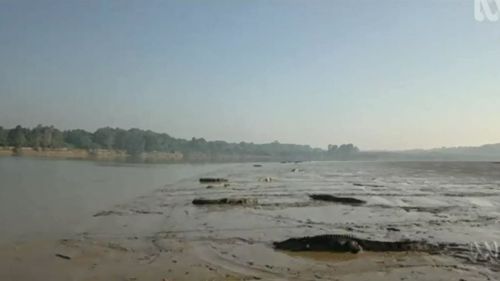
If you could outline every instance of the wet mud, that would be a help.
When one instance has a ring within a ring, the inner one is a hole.
[[[486,260],[474,259],[469,244],[475,241],[495,241],[500,235],[499,219],[500,178],[485,167],[483,172],[456,173],[457,165],[462,169],[464,164],[449,164],[447,169],[416,163],[405,164],[301,163],[302,172],[291,173],[288,165],[270,163],[257,169],[247,164],[235,165],[233,169],[218,170],[217,176],[229,180],[232,184],[224,189],[214,188],[208,189],[199,183],[199,177],[186,179],[103,211],[96,211],[91,225],[71,235],[50,241],[33,241],[11,245],[1,245],[0,252],[5,263],[0,266],[0,280],[33,280],[41,276],[46,280],[400,280],[498,280],[499,263],[492,259]],[[324,194],[363,201],[364,204],[333,204],[327,201],[311,200],[309,194]],[[373,183],[372,185],[355,186],[352,182]],[[272,176],[273,181],[264,182],[259,179]],[[207,179],[213,175],[201,175]]]

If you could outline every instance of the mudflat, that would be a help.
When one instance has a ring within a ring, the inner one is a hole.
[[[485,260],[475,259],[468,245],[476,241],[494,241],[500,231],[498,221],[500,191],[498,187],[500,179],[492,169],[499,166],[488,163],[292,163],[278,164],[264,163],[257,169],[251,164],[239,164],[198,171],[196,176],[190,176],[104,208],[97,208],[85,217],[85,225],[78,227],[78,231],[59,233],[24,239],[5,239],[0,244],[0,280],[498,280],[499,261],[492,258]],[[415,240],[430,243],[449,243],[457,246],[434,254],[420,251],[339,253],[323,251],[286,251],[274,249],[273,243],[295,237],[311,236],[323,234],[354,235],[359,238],[384,241]],[[361,205],[339,204],[334,202],[312,200],[309,195],[313,193],[356,198],[367,202]],[[252,198],[256,204],[223,204],[195,205],[191,202],[197,198],[217,199],[224,198]],[[208,189],[198,181],[202,177],[227,178],[230,185]],[[271,176],[272,181],[264,182],[258,179]],[[291,172],[298,168],[302,172]]]

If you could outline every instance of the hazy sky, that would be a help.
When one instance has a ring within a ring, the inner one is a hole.
[[[474,0],[392,1],[279,0],[175,1],[80,1],[0,0],[0,125],[6,127],[18,125],[31,126],[41,123],[62,128],[81,128],[91,130],[104,126],[136,127],[168,133],[177,137],[204,137],[209,140],[268,142],[274,140],[325,147],[329,143],[353,143],[364,149],[393,149],[469,145],[500,142],[500,23],[479,23],[474,20]]]

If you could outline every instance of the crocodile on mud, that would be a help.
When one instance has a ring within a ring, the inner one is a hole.
[[[310,194],[309,197],[314,200],[324,201],[340,203],[344,204],[357,205],[365,204],[367,202],[366,201],[354,198],[348,197],[341,197],[335,196],[328,194]]]
[[[342,252],[346,252],[357,253],[363,250],[366,251],[382,252],[389,251],[415,251],[431,253],[436,253],[444,248],[444,245],[437,245],[428,243],[424,241],[382,241],[362,239],[349,235],[320,235],[316,236],[296,238],[292,238],[279,242],[273,242],[275,248],[280,250],[297,251],[319,251]]]
[[[192,204],[197,205],[253,205],[257,204],[257,200],[252,198],[227,198],[213,199],[197,198],[192,201]]]
[[[224,178],[200,178],[199,181],[201,183],[221,183],[228,182],[228,180]]]

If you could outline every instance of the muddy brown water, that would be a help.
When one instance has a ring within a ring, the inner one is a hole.
[[[58,237],[84,230],[88,223],[92,222],[91,216],[98,210],[104,210],[150,193],[157,189],[185,178],[190,178],[198,174],[206,173],[212,170],[219,169],[222,165],[190,165],[186,164],[156,165],[60,160],[53,160],[17,157],[0,157],[0,241],[19,240],[46,237]]]

